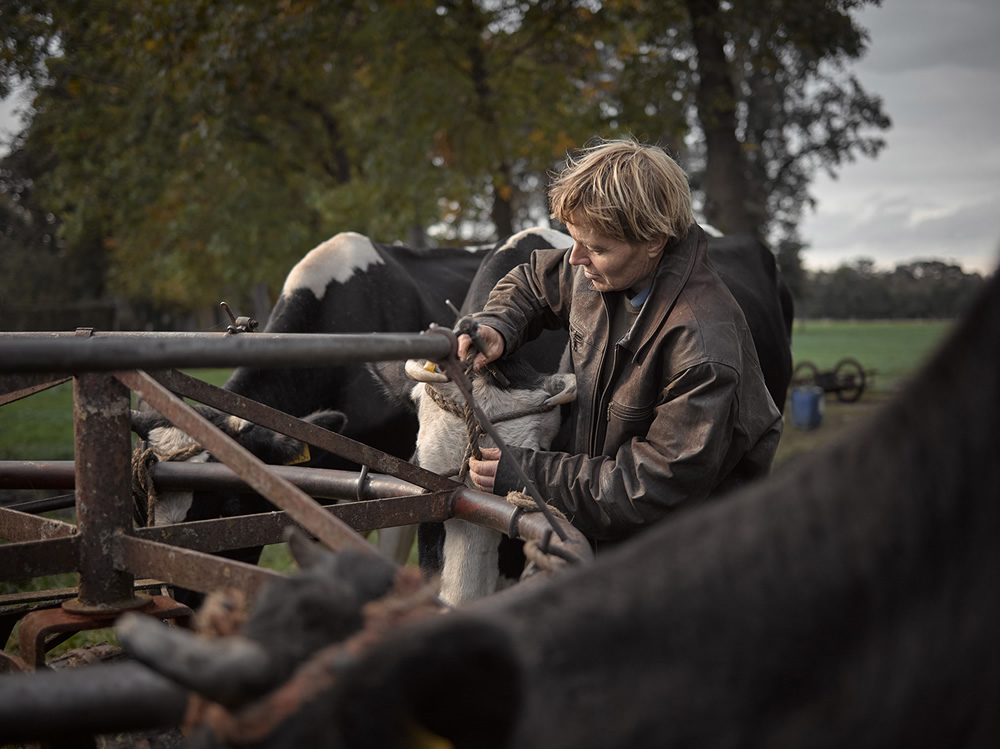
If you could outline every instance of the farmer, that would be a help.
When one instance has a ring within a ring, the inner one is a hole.
[[[681,507],[730,490],[769,471],[781,432],[781,417],[764,384],[754,344],[743,313],[708,261],[706,234],[694,220],[686,174],[662,149],[629,140],[602,141],[570,157],[550,188],[551,216],[565,224],[573,240],[572,248],[534,251],[530,261],[513,269],[494,288],[482,312],[473,315],[485,348],[473,360],[477,370],[549,328],[566,327],[579,391],[572,415],[568,452],[539,452],[517,447],[482,449],[482,459],[470,461],[470,474],[479,489],[503,495],[520,487],[511,462],[517,460],[547,500],[593,541],[618,541],[629,537]],[[471,342],[469,336],[459,336],[459,357],[465,361]]]

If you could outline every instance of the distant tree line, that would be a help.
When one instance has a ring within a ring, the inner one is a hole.
[[[985,279],[978,273],[967,273],[959,266],[935,259],[921,260],[899,265],[888,271],[877,271],[871,259],[860,259],[829,271],[805,272],[793,286],[797,318],[866,319],[951,319],[960,315],[984,285]]]

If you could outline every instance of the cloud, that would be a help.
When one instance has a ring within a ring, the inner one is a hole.
[[[843,167],[836,181],[820,175],[811,190],[818,202],[817,212],[806,217],[799,230],[810,247],[802,253],[806,267],[830,267],[860,256],[872,258],[883,268],[918,258],[936,257],[961,263],[966,269],[987,273],[996,268],[1000,236],[1000,56],[995,39],[1000,35],[1000,4],[993,0],[887,0],[881,8],[870,8],[861,14],[861,24],[871,31],[871,53],[854,68],[866,89],[883,97],[885,109],[893,120],[893,128],[885,134],[888,146],[875,161],[865,159]]]

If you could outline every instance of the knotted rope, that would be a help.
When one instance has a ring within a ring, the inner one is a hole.
[[[197,444],[190,444],[163,455],[143,441],[140,441],[133,452],[131,463],[131,490],[133,501],[133,513],[136,524],[141,527],[152,525],[155,505],[159,499],[159,495],[155,487],[152,476],[153,468],[157,462],[185,461],[202,452],[203,448]]]
[[[479,445],[480,439],[487,433],[479,421],[471,405],[457,403],[451,400],[437,388],[427,382],[424,392],[444,411],[463,420],[465,424],[468,437],[466,448],[459,468],[456,472],[457,480],[464,483],[468,475],[469,469],[469,462],[470,458],[481,459],[482,455]],[[503,413],[491,419],[492,425],[550,411],[558,406],[541,404],[540,405]]]

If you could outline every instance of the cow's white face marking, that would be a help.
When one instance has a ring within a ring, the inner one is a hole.
[[[182,430],[173,426],[165,426],[151,429],[146,440],[159,459],[166,459],[172,454],[196,444],[194,440]]]
[[[446,604],[458,606],[494,593],[500,588],[498,557],[499,532],[457,519],[446,520],[440,597]],[[459,469],[468,444],[468,432],[463,418],[441,408],[426,392],[427,387],[435,387],[452,403],[462,403],[458,388],[451,382],[430,384],[419,381],[410,394],[417,406],[419,425],[414,463],[437,473],[446,475],[454,473]],[[510,413],[531,410],[552,397],[554,393],[544,388],[500,390],[483,377],[473,379],[473,393],[477,403],[491,420]],[[506,444],[546,450],[557,434],[560,424],[560,409],[553,408],[547,411],[493,424]],[[487,437],[481,444],[488,447],[493,444]]]
[[[183,522],[191,508],[193,503],[193,491],[172,491],[159,493],[155,504],[152,509],[153,515],[151,526],[163,526]],[[209,453],[205,451],[191,458],[186,462],[203,463],[209,459]]]
[[[282,290],[282,296],[289,294],[297,289],[309,289],[317,299],[322,299],[328,285],[332,280],[343,284],[357,272],[363,271],[373,265],[384,264],[383,260],[367,237],[353,232],[340,233],[313,249],[295,265],[288,275]]]

